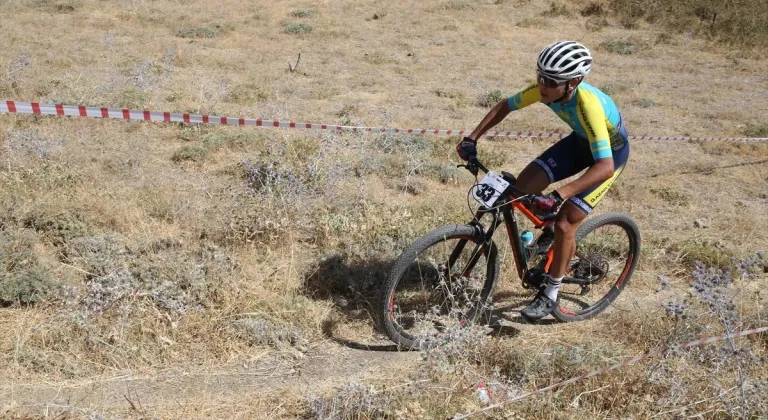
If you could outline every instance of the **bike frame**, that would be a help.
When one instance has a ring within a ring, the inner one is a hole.
[[[496,230],[501,223],[505,224],[515,261],[517,272],[523,286],[527,288],[526,275],[529,270],[528,262],[525,256],[525,248],[521,240],[515,210],[519,211],[534,224],[535,229],[540,229],[555,222],[556,214],[540,217],[527,208],[520,198],[529,195],[514,186],[515,178],[509,174],[503,173],[505,179],[511,183],[500,197],[493,209],[482,206],[476,211],[472,220],[468,224],[479,228],[484,236],[483,244],[473,251],[473,256],[467,264],[463,271],[465,276],[469,274],[483,253],[490,248],[492,238]],[[462,239],[457,245],[449,258],[449,267],[453,265],[465,246],[467,241]],[[585,279],[581,279],[565,276],[561,283],[588,286],[591,282]],[[550,248],[545,255],[543,271],[547,273],[553,261],[554,250]],[[480,222],[485,215],[491,215],[492,219],[487,231]],[[481,167],[486,173],[485,167]]]
[[[493,236],[500,224],[504,223],[513,253],[516,269],[521,282],[525,285],[525,276],[529,269],[525,254],[525,248],[520,237],[520,233],[515,209],[521,213],[534,224],[535,229],[540,229],[554,222],[556,215],[540,218],[529,210],[524,204],[516,199],[514,194],[505,191],[502,204],[495,209],[488,209],[483,206],[477,210],[470,224],[483,228],[479,221],[485,216],[490,215],[492,220],[488,229],[484,231],[484,239],[485,249],[489,246]],[[543,268],[546,273],[553,260],[553,250],[549,249],[546,254],[546,262]]]

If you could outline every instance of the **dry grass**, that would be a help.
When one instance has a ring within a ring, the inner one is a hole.
[[[756,52],[768,43],[768,6],[765,2],[757,0],[741,0],[727,4],[701,0],[688,1],[676,0],[661,2],[654,0],[609,0],[611,9],[619,15],[625,27],[636,27],[639,19],[651,23],[660,22],[664,27],[677,32],[693,32],[725,44],[754,47]],[[601,10],[602,3],[596,2],[582,11],[591,12]]]
[[[580,324],[534,326],[511,321],[490,336],[471,330],[456,345],[423,355],[381,352],[389,343],[372,325],[375,291],[393,260],[410,241],[435,226],[467,220],[466,193],[473,179],[454,167],[456,138],[202,127],[0,115],[0,329],[0,417],[31,415],[254,418],[445,418],[481,407],[472,388],[483,379],[500,398],[546,385],[671,342],[732,329],[766,325],[764,302],[765,275],[714,286],[733,299],[734,307],[716,306],[693,287],[696,261],[723,268],[768,247],[766,145],[634,142],[629,166],[598,211],[627,211],[637,220],[644,237],[642,262],[623,296],[604,316]],[[711,136],[763,135],[765,124],[758,111],[768,109],[768,101],[757,87],[766,85],[765,61],[682,32],[659,33],[644,23],[631,30],[616,24],[606,1],[578,10],[550,1],[444,1],[421,5],[402,2],[219,2],[215,10],[203,1],[68,1],[0,2],[0,34],[12,47],[0,50],[0,97],[28,101],[142,108],[373,126],[472,128],[496,101],[533,81],[533,59],[543,44],[562,38],[580,39],[596,52],[596,65],[588,81],[612,91],[632,134]],[[763,358],[768,345],[764,335],[731,343],[741,350],[715,345],[655,359],[493,412],[503,418],[648,416],[761,417],[767,412],[758,393],[768,376]],[[503,139],[480,142],[481,156],[494,167],[517,172],[551,143],[543,140]],[[498,127],[503,130],[565,131],[557,116],[537,108],[514,113]],[[528,295],[519,287],[505,246],[498,304],[511,316]],[[285,65],[302,52],[301,64],[293,73]],[[621,54],[630,41],[634,53]]]

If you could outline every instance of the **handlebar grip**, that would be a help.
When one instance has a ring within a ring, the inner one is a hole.
[[[485,173],[487,173],[490,171],[475,157],[468,162],[468,163],[473,166],[480,169],[481,170]]]

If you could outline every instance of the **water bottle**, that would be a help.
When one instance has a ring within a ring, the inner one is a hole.
[[[520,235],[521,240],[524,246],[527,247],[533,244],[534,240],[534,233],[528,230],[524,230]]]
[[[524,258],[527,260],[531,258],[535,251],[534,239],[535,239],[533,232],[528,230],[524,230],[520,235],[521,242],[522,242],[524,250]]]

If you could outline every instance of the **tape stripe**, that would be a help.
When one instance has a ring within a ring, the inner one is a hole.
[[[368,127],[335,125],[274,120],[268,121],[260,119],[234,118],[223,116],[214,116],[183,113],[175,113],[141,110],[118,109],[99,107],[74,106],[59,104],[44,104],[21,102],[7,100],[0,103],[0,112],[24,114],[65,116],[80,116],[84,117],[183,123],[188,124],[212,124],[269,127],[314,129],[357,132],[362,131],[371,132],[446,135],[455,135],[462,136],[470,130],[437,129]],[[691,141],[700,142],[707,141],[730,142],[767,142],[768,138],[751,138],[737,137],[731,138],[713,137],[655,136],[643,135],[629,136],[629,140],[670,141]],[[564,138],[567,133],[543,133],[515,131],[486,133],[486,137],[547,138]]]
[[[562,387],[566,385],[636,363],[650,357],[662,354],[670,350],[670,347],[663,347],[656,350],[630,358],[612,365],[596,370],[580,376],[556,383],[547,387],[538,389],[501,402],[490,405],[482,409],[463,415],[455,416],[452,420],[463,420],[523,399]],[[764,332],[768,332],[768,327],[761,327],[731,334],[725,333],[720,335],[696,340],[688,342],[679,346],[681,348],[688,348],[733,338],[746,336]]]

